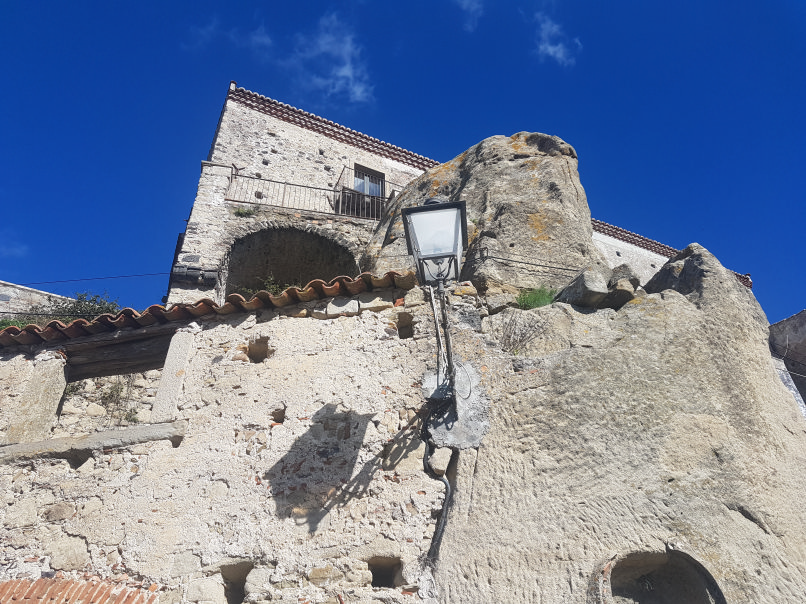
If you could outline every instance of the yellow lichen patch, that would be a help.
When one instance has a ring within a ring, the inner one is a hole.
[[[531,239],[535,241],[549,241],[551,238],[548,232],[548,221],[546,216],[536,213],[528,214],[528,226],[535,234],[532,235]]]
[[[443,186],[447,185],[454,176],[458,168],[459,163],[461,162],[466,152],[449,161],[430,169],[425,176],[431,179],[429,190],[429,195],[434,195],[438,193]]]
[[[472,243],[474,239],[478,236],[479,232],[480,232],[477,226],[478,225],[473,224],[468,235],[468,244]]]
[[[528,144],[520,137],[516,138],[515,139],[516,135],[512,135],[514,136],[510,137],[511,141],[510,145],[515,153],[527,153],[531,155],[531,150]]]

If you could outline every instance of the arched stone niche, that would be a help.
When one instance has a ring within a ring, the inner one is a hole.
[[[270,277],[280,286],[291,285],[303,286],[315,278],[328,281],[334,277],[344,275],[353,277],[360,273],[354,254],[345,246],[327,237],[314,232],[287,227],[263,229],[245,236],[235,242],[230,250],[226,276],[226,295],[242,288],[257,290],[262,288],[266,279]]]
[[[588,604],[727,604],[725,599],[715,580],[705,567],[688,554],[669,548],[666,552],[633,552],[615,557],[600,566],[592,579],[587,600]]]

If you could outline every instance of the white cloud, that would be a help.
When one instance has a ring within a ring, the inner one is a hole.
[[[327,14],[320,19],[317,30],[313,35],[298,35],[295,52],[287,63],[289,67],[297,71],[297,80],[301,86],[323,93],[327,97],[347,97],[351,102],[364,103],[373,101],[373,88],[366,65],[361,56],[362,48],[356,41],[352,30],[334,14]]]
[[[230,30],[228,36],[231,42],[239,47],[247,48],[254,52],[259,58],[264,59],[270,58],[266,54],[272,45],[273,41],[266,31],[264,25],[262,24],[253,31],[243,33],[236,29]]]
[[[464,29],[469,32],[473,32],[477,27],[479,19],[483,12],[483,4],[482,0],[453,0],[465,13]]]
[[[182,50],[194,51],[204,48],[220,40],[228,41],[238,47],[247,48],[263,59],[267,58],[266,54],[273,43],[263,24],[251,31],[244,32],[235,28],[227,31],[222,29],[217,18],[213,18],[206,26],[189,26],[189,40],[181,44]]]
[[[575,56],[582,48],[582,44],[577,38],[569,39],[563,31],[561,26],[543,13],[537,13],[535,17],[538,24],[537,39],[537,51],[540,57],[553,59],[562,66],[572,66],[575,62]]]
[[[4,230],[0,232],[0,258],[21,258],[27,256],[30,248],[27,245],[17,242],[9,230]]]
[[[266,51],[272,45],[272,41],[268,34],[266,33],[264,25],[261,24],[258,28],[248,34],[247,39],[247,45],[256,52]]]
[[[206,46],[212,42],[220,33],[219,22],[217,18],[213,17],[207,25],[203,26],[190,26],[189,30],[190,34],[190,38],[188,42],[184,42],[180,45],[183,50],[196,50]]]

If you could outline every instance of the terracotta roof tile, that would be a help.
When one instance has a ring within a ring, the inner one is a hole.
[[[131,585],[93,578],[82,580],[55,578],[41,578],[34,581],[27,579],[20,579],[0,582],[0,604],[33,604],[51,602],[55,604],[119,604],[125,602],[129,604],[157,604],[160,593]]]
[[[417,283],[413,272],[401,273],[391,271],[380,277],[365,273],[353,278],[342,276],[336,277],[328,282],[318,279],[312,281],[302,288],[291,287],[276,295],[260,290],[249,300],[238,294],[230,294],[223,305],[219,305],[209,298],[204,298],[193,303],[173,305],[167,309],[159,305],[153,305],[140,313],[130,308],[124,308],[115,315],[104,314],[90,321],[78,319],[66,325],[59,321],[52,321],[44,326],[29,325],[22,328],[10,326],[0,330],[0,348],[27,345],[51,344],[84,336],[117,331],[121,329],[145,327],[159,323],[186,321],[212,314],[222,315],[249,312],[263,308],[280,308],[294,304],[336,296],[353,296],[370,289],[381,289],[393,287],[409,290]]]
[[[230,88],[227,98],[258,111],[334,139],[371,152],[378,155],[396,160],[413,167],[424,170],[439,164],[439,162],[351,129],[316,115],[245,89],[237,88]]]

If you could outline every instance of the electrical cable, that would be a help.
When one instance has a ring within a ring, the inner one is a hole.
[[[420,436],[426,447],[423,459],[423,468],[427,475],[433,479],[438,480],[445,486],[445,493],[441,513],[427,556],[432,563],[436,562],[438,553],[445,527],[448,507],[452,493],[450,483],[444,475],[440,476],[432,469],[430,461],[434,451],[429,425],[433,418],[441,417],[448,413],[455,404],[455,393],[452,389],[448,398],[428,398],[427,403],[428,412],[423,420]],[[449,361],[446,349],[447,343],[443,344],[433,287],[427,284],[432,309],[437,337],[437,357],[436,392],[442,391],[443,380],[440,376],[440,365],[444,367],[445,380],[449,378],[448,373],[451,369],[447,367]]]
[[[441,372],[440,367],[446,368],[447,361],[438,320],[436,306],[435,298],[432,285],[428,285],[430,299],[432,310],[434,317],[435,327],[437,338],[437,359],[436,386],[438,390],[442,383],[440,376]],[[447,370],[444,371],[447,378]]]
[[[431,436],[428,427],[430,420],[440,408],[443,412],[447,404],[437,405],[432,407],[430,400],[428,404],[429,411],[423,421],[421,432],[421,438],[424,443],[426,448],[423,460],[423,466],[426,473],[432,478],[441,482],[445,487],[445,493],[440,517],[432,539],[431,545],[427,554],[429,561],[436,562],[437,557],[446,522],[447,508],[452,494],[452,490],[449,482],[444,475],[440,476],[431,468],[430,459],[433,453],[433,446],[431,443]]]
[[[468,395],[464,396],[457,392],[457,396],[463,400],[468,400],[472,394],[472,383],[470,375],[465,364],[460,361],[456,361],[455,365],[459,366],[464,372],[466,376],[469,390],[468,391]]]
[[[114,314],[119,311],[107,313],[84,314],[64,313],[49,313],[33,312],[3,311],[2,314],[5,315],[39,316],[50,317],[62,317],[66,316],[82,318],[86,317],[95,318],[102,314]]]
[[[154,276],[160,276],[169,275],[169,272],[161,272],[157,273],[151,273],[113,276],[105,277],[97,277],[77,279],[71,279],[48,281],[33,282],[18,284],[25,286],[50,284],[102,280],[106,280],[126,278],[134,278]]]

